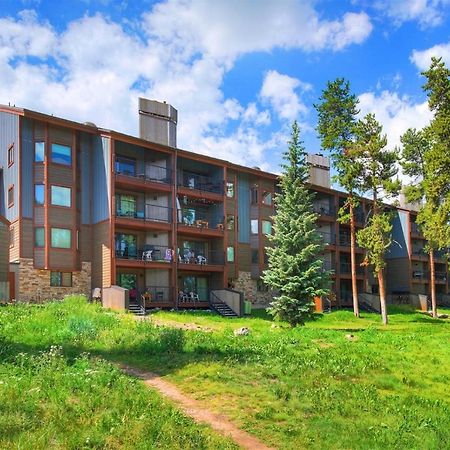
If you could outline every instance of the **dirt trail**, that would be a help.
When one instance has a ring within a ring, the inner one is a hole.
[[[196,400],[183,394],[175,385],[162,379],[159,375],[149,372],[145,372],[129,366],[121,365],[121,369],[129,375],[134,376],[142,380],[146,385],[159,391],[163,396],[168,398],[174,402],[183,412],[197,422],[206,424],[216,431],[227,437],[231,437],[238,445],[245,449],[254,450],[273,450],[273,448],[267,446],[255,437],[233,425],[225,416],[214,413],[205,408]]]

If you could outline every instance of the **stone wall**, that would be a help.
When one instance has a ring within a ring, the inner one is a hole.
[[[233,286],[235,290],[243,292],[245,300],[250,301],[254,307],[268,307],[273,298],[274,294],[274,291],[262,292],[257,291],[257,280],[251,278],[251,273],[249,272],[239,271],[238,278],[234,280]]]
[[[72,287],[54,287],[50,286],[50,270],[35,269],[33,266],[33,259],[21,258],[18,273],[18,292],[16,292],[17,300],[28,302],[41,302],[50,299],[62,299],[65,295],[72,294],[84,294],[89,298],[91,294],[91,262],[83,262],[81,271],[73,272],[72,277]]]

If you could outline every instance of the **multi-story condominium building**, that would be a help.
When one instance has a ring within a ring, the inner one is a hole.
[[[266,264],[265,248],[272,228],[273,198],[277,188],[277,175],[179,149],[176,145],[177,111],[169,104],[139,99],[140,138],[101,128],[91,123],[79,123],[16,107],[0,106],[0,212],[10,223],[10,295],[20,300],[59,298],[68,293],[84,293],[89,296],[93,289],[117,285],[127,288],[131,299],[149,293],[154,307],[207,307],[211,290],[232,287],[256,304],[267,305],[272,295],[259,278]],[[337,306],[351,306],[350,243],[348,225],[337,223],[337,211],[346,199],[345,194],[330,188],[328,159],[317,154],[309,157],[311,167],[311,189],[316,191],[314,208],[319,215],[318,227],[326,245],[323,257],[325,267],[334,271],[333,284]],[[358,287],[361,292],[373,292],[376,284],[367,268],[358,265]],[[368,205],[363,201],[357,212],[357,226],[362,227]],[[404,284],[411,290],[417,283],[412,267]],[[363,261],[363,250],[357,248],[358,262]],[[407,259],[414,260],[412,250]]]

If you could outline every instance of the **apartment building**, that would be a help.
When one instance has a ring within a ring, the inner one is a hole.
[[[207,307],[211,290],[231,287],[240,291],[256,305],[267,305],[272,295],[259,278],[267,263],[265,251],[272,228],[273,198],[277,188],[277,175],[176,148],[177,111],[169,104],[139,99],[139,138],[100,128],[89,122],[79,123],[16,107],[0,106],[0,212],[10,223],[10,295],[20,300],[36,300],[61,297],[69,293],[91,294],[92,289],[118,285],[129,289],[130,298],[138,298],[144,293],[151,297],[153,307]],[[351,306],[350,242],[348,225],[337,223],[337,211],[345,201],[345,194],[330,188],[329,160],[319,155],[309,155],[311,189],[316,192],[314,208],[319,215],[318,227],[326,245],[323,257],[325,268],[333,270],[333,288],[338,306]],[[358,265],[357,280],[360,292],[375,292],[376,283],[368,269]],[[357,212],[357,226],[362,227],[369,206],[363,201]],[[364,250],[357,248],[357,260],[362,263]],[[411,286],[416,282],[411,274]]]

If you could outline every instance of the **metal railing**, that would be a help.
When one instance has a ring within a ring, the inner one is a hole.
[[[351,274],[351,263],[349,262],[340,262],[340,273],[345,274]],[[364,268],[359,265],[359,263],[356,263],[356,274],[359,275],[364,275]]]
[[[130,218],[145,221],[172,222],[172,209],[173,208],[159,205],[147,204],[142,208],[137,208],[135,202],[130,202],[122,201],[116,205],[116,217]]]
[[[199,209],[191,208],[181,208],[181,213],[178,219],[179,224],[193,227],[202,228],[216,229],[218,228],[223,230],[224,219],[223,215]]]
[[[154,303],[167,303],[172,301],[172,289],[168,286],[148,286],[140,292],[141,302],[143,302],[146,308],[152,307],[151,304]]]
[[[210,290],[209,288],[196,288],[191,291],[187,290],[179,290],[178,295],[177,302],[179,306],[188,305],[195,306],[196,303],[201,302],[209,302]]]
[[[223,192],[223,181],[218,182],[214,180],[210,177],[182,170],[182,171],[178,173],[177,181],[178,185],[192,189],[220,194],[224,193]]]
[[[336,209],[334,206],[330,205],[326,205],[318,203],[314,203],[313,208],[314,212],[323,216],[326,216],[335,217],[336,213]]]
[[[424,248],[413,248],[412,250],[412,254],[416,256],[423,256],[428,257],[429,255],[425,250]]]
[[[207,265],[224,265],[224,251],[206,251],[199,249],[192,248],[194,249],[184,249],[179,251],[178,262],[181,264],[186,264]]]
[[[333,233],[321,231],[319,231],[319,235],[320,234],[322,238],[322,242],[327,245],[335,245],[336,241],[336,235]]]
[[[325,271],[332,271],[334,274],[335,270],[335,264],[330,261],[326,260],[324,261],[322,261],[322,269]]]
[[[116,159],[115,166],[115,171],[116,175],[120,175],[135,179],[145,183],[146,182],[156,182],[160,183],[171,184],[172,180],[172,169],[152,164],[136,161],[136,165],[121,163],[120,160]]]
[[[128,248],[121,249],[121,242],[116,242],[115,248],[116,248],[115,254],[117,258],[123,259],[136,260],[147,262],[164,262],[169,263],[173,262],[173,253],[172,249],[166,246],[152,245],[146,245],[136,251],[130,252]]]
[[[421,232],[418,224],[414,222],[412,222],[410,223],[411,227],[411,233],[412,233],[416,234],[421,235]]]

